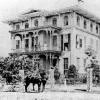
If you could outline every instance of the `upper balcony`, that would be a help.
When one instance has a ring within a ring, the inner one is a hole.
[[[29,28],[23,29],[12,30],[8,32],[12,33],[23,32],[33,31],[38,30],[38,31],[48,29],[52,29],[61,30],[61,28],[59,27],[47,25],[45,26],[41,26]]]
[[[36,45],[32,48],[28,48],[20,49],[12,49],[12,52],[11,53],[19,54],[23,54],[23,53],[27,54],[34,53],[44,53],[49,52],[60,53],[61,52],[61,48],[59,47],[55,47],[51,49],[49,49],[51,48],[45,45],[43,46]]]

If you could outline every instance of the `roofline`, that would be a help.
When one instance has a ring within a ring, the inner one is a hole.
[[[25,15],[19,16],[21,17],[13,20],[6,21],[6,23],[11,24],[12,23],[16,23],[27,20],[30,18],[34,17],[38,17],[42,16],[47,17],[55,15],[58,15],[64,13],[73,12],[78,13],[84,16],[85,17],[90,18],[92,20],[98,22],[96,23],[100,23],[100,18],[91,13],[85,9],[77,5],[69,7],[66,8],[53,11],[49,12],[51,11],[45,11],[41,12],[43,11],[35,13],[31,13],[27,15]]]

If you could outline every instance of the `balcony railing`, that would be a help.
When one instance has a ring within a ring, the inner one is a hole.
[[[25,29],[14,29],[8,32],[14,32],[14,33],[18,32],[22,32],[32,30],[44,29],[51,28],[61,30],[61,27],[54,26],[50,25],[46,25],[44,26],[32,27]]]
[[[12,53],[18,53],[25,52],[29,52],[42,51],[52,50],[53,51],[61,51],[61,48],[59,47],[55,47],[51,48],[46,46],[35,46],[31,48],[16,49],[12,49]]]
[[[43,51],[50,50],[57,51],[61,51],[61,48],[59,47],[53,47],[51,48],[47,46],[34,46],[34,47],[30,49],[33,51]]]

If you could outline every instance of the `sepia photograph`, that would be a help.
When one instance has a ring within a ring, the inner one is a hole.
[[[0,100],[100,100],[100,0],[0,0]]]

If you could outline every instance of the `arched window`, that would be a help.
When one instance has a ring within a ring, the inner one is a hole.
[[[57,18],[53,18],[52,23],[53,26],[57,26]]]
[[[19,36],[15,36],[16,45],[16,49],[20,49],[21,43],[21,38]]]
[[[16,30],[19,30],[20,29],[20,25],[18,23],[16,26]]]
[[[55,36],[57,35],[53,36],[53,47],[57,47],[57,36]]]
[[[29,28],[29,24],[27,22],[25,25],[25,29],[28,28]]]
[[[38,19],[34,20],[34,26],[36,26],[37,28],[38,24],[38,20],[36,20]]]
[[[68,25],[69,24],[68,20],[68,16],[65,16],[64,19],[64,26]]]
[[[32,37],[32,49],[34,46],[34,37]]]
[[[16,40],[16,49],[19,49],[20,47],[20,40]]]
[[[91,33],[93,30],[93,23],[91,21],[90,28]]]
[[[99,30],[98,25],[96,25],[96,32],[98,35]]]
[[[29,39],[27,39],[29,38],[25,39],[25,48],[29,48]]]
[[[37,37],[36,35],[35,40],[36,46],[38,43],[38,35]]]
[[[80,16],[77,16],[77,25],[80,26]]]
[[[88,21],[84,20],[84,29],[88,28],[87,27],[87,22]]]

